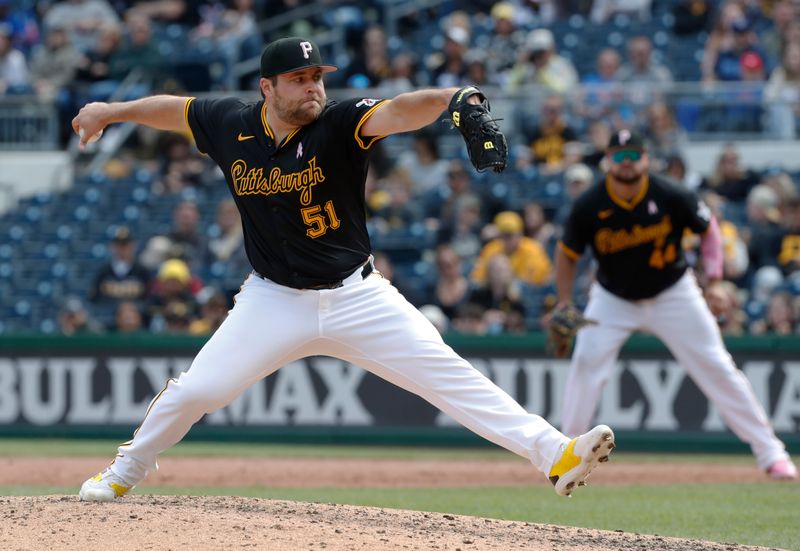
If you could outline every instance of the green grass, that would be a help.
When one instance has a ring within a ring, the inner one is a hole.
[[[526,461],[507,451],[499,448],[427,448],[413,447],[324,445],[236,443],[194,442],[182,442],[166,452],[163,456],[188,457],[306,458],[401,459],[462,460],[493,459]],[[113,457],[120,442],[103,440],[47,439],[0,439],[0,457]],[[751,455],[714,454],[668,454],[622,453],[618,451],[613,454],[614,462],[661,463],[666,462],[755,464]]]
[[[570,499],[557,498],[548,487],[513,487],[410,489],[397,488],[385,489],[310,488],[297,489],[250,487],[205,488],[143,487],[138,492],[174,495],[232,495],[288,500],[338,503],[459,514],[540,523],[548,523],[676,537],[800,550],[797,519],[800,497],[797,486],[790,484],[738,484],[734,485],[694,485],[617,487],[597,486],[582,490]],[[0,488],[0,495],[20,495],[74,494],[77,488],[13,486]]]

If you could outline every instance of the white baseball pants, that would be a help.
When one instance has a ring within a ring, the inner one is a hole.
[[[227,319],[200,351],[187,371],[169,381],[163,391],[153,399],[142,423],[131,441],[121,445],[111,470],[131,484],[136,484],[157,467],[157,455],[177,443],[201,417],[229,404],[253,384],[288,363],[312,355],[332,356],[359,366],[396,385],[420,396],[477,434],[530,460],[537,469],[547,474],[568,439],[540,416],[528,413],[514,400],[445,344],[434,326],[385,279],[376,272],[362,280],[360,266],[339,288],[330,290],[297,290],[251,275],[245,282]]]
[[[609,292],[596,282],[592,285],[585,316],[600,322],[581,329],[577,335],[563,403],[562,429],[567,436],[585,432],[592,420],[603,388],[615,365],[620,349],[632,333],[637,330],[654,334],[664,343],[700,389],[716,407],[727,424],[740,439],[750,445],[760,468],[765,469],[776,460],[788,457],[783,444],[776,436],[763,409],[744,374],[738,370],[726,349],[715,320],[708,308],[693,274],[689,270],[679,281],[652,299],[637,301],[625,300]]]

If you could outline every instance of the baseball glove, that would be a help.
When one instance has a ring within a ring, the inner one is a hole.
[[[479,172],[491,168],[496,172],[502,172],[506,165],[508,152],[506,140],[496,123],[496,119],[491,118],[489,102],[483,93],[476,86],[465,86],[455,93],[448,107],[453,125],[459,130],[465,140],[470,161]],[[481,104],[474,105],[467,102],[467,98],[474,94],[478,94]]]
[[[556,358],[565,358],[570,354],[572,347],[573,340],[578,330],[585,326],[597,324],[595,320],[589,319],[584,316],[581,311],[576,308],[571,304],[566,304],[556,308],[551,317],[548,323],[547,330],[547,343],[549,352]]]

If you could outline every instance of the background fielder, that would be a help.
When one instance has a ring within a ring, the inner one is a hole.
[[[635,330],[649,332],[661,339],[703,392],[717,408],[726,422],[738,437],[750,444],[759,466],[776,479],[794,479],[798,472],[771,427],[745,376],[736,368],[692,272],[688,268],[680,245],[685,228],[704,236],[701,248],[706,274],[712,282],[722,276],[721,241],[716,223],[705,204],[693,193],[648,171],[648,159],[641,137],[623,129],[612,136],[606,154],[608,175],[578,198],[569,216],[556,256],[556,274],[559,303],[563,306],[571,301],[577,260],[588,245],[598,262],[597,280],[591,287],[585,317],[597,321],[578,331],[563,403],[562,428],[566,434],[577,434],[586,429],[593,416],[603,388],[615,364],[620,348]]]
[[[312,355],[328,355],[350,362],[421,396],[476,433],[528,459],[551,479],[558,494],[569,495],[599,462],[605,461],[614,445],[613,432],[603,425],[572,441],[540,417],[529,413],[446,345],[435,328],[373,268],[365,217],[365,182],[371,145],[386,135],[413,130],[434,122],[447,107],[466,138],[471,160],[483,168],[482,152],[490,142],[503,157],[487,164],[500,170],[505,162],[505,143],[487,113],[468,105],[480,105],[482,96],[476,88],[425,90],[402,94],[391,100],[361,99],[326,103],[322,74],[336,68],[322,63],[316,44],[296,37],[273,41],[262,53],[260,88],[264,101],[246,104],[235,98],[201,99],[158,96],[117,104],[96,103],[85,106],[72,123],[77,133],[83,130],[81,145],[109,123],[127,121],[173,131],[191,131],[199,148],[220,165],[241,214],[247,255],[255,270],[244,283],[229,316],[197,355],[188,371],[171,380],[154,399],[133,439],[119,447],[117,458],[107,469],[84,483],[79,494],[83,500],[107,501],[124,494],[157,467],[157,454],[177,443],[204,414],[212,412],[233,401],[255,382],[291,362]],[[478,141],[464,130],[478,120]]]

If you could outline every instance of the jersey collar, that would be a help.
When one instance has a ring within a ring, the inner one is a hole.
[[[607,193],[613,202],[624,209],[631,211],[642,201],[648,190],[649,186],[649,176],[646,172],[643,177],[643,183],[637,195],[630,201],[626,201],[614,193],[612,183],[611,184],[612,178],[611,174],[606,176],[605,185]]]
[[[275,139],[274,133],[269,124],[267,118],[267,106],[266,101],[263,101],[261,111],[261,120],[264,131],[267,137],[271,139],[274,143]],[[288,143],[291,139],[302,127],[298,127],[286,136],[281,144],[275,144],[278,148],[282,147]]]

